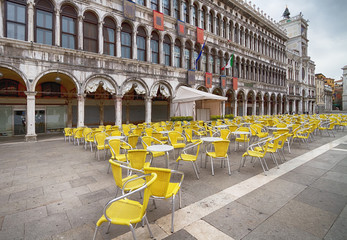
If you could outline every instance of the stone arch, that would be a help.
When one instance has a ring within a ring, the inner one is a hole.
[[[151,87],[149,92],[151,97],[155,96],[159,88],[159,87],[163,86],[167,89],[160,89],[161,93],[165,96],[173,98],[173,90],[170,84],[167,82],[163,80],[161,80],[159,81],[154,83]],[[166,91],[168,91],[168,95],[167,93]],[[164,91],[166,92],[163,92]]]
[[[1,70],[1,68],[7,69],[13,72],[20,77],[23,82],[25,87],[26,87],[27,91],[33,91],[30,87],[29,81],[26,77],[24,73],[20,70],[13,66],[8,64],[1,63],[0,68],[0,72]],[[4,73],[5,72],[2,72],[3,76],[3,78],[6,77]]]
[[[123,95],[129,91],[133,86],[135,87],[135,91],[139,94],[144,94],[145,96],[149,96],[149,89],[145,81],[139,78],[129,78],[125,80],[120,88],[120,94]],[[140,84],[136,86],[133,85],[136,84]]]
[[[106,91],[113,95],[119,94],[118,93],[118,87],[115,81],[112,77],[102,74],[95,74],[91,76],[90,76],[85,82],[82,87],[83,93],[87,91],[90,92],[95,92],[98,87],[100,86]]]

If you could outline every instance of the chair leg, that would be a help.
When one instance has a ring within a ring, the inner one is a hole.
[[[93,238],[93,240],[97,239],[96,238],[97,233],[98,229],[98,226],[96,226]]]
[[[174,219],[175,205],[175,195],[173,195],[172,200],[172,218],[171,229],[171,233],[175,232],[174,231]]]
[[[197,178],[198,180],[199,178],[199,174],[198,176],[197,168],[194,163],[195,162],[191,162],[195,173]]]
[[[211,164],[212,176],[214,176],[214,170],[212,157],[210,157]]]
[[[136,240],[136,237],[134,227],[133,228],[132,224],[129,224],[133,237],[134,240]]]
[[[259,158],[260,163],[263,170],[265,176],[267,176],[266,171],[262,162],[262,160],[263,159]],[[265,160],[264,161],[265,163]]]
[[[227,155],[227,159],[228,171],[229,175],[231,175],[231,171],[230,164],[228,156]]]
[[[146,223],[147,227],[147,228],[150,234],[150,237],[153,238],[154,237],[150,228],[148,220],[145,214],[144,219]]]
[[[108,227],[106,233],[107,234],[108,234],[110,229],[111,223],[111,222],[108,223]]]

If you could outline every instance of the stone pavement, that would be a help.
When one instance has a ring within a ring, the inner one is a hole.
[[[335,239],[347,239],[347,132],[337,132],[335,138],[326,136],[315,136],[315,141],[309,143],[309,148],[298,142],[294,142],[291,155],[285,148],[286,161],[277,169],[268,156],[267,158],[270,170],[266,177],[257,161],[254,166],[248,162],[238,173],[237,169],[243,151],[231,152],[232,176],[227,175],[227,168],[220,168],[215,163],[215,176],[211,175],[210,163],[206,168],[200,168],[200,180],[196,179],[191,164],[185,163],[178,168],[186,174],[182,187],[182,208],[175,212],[175,232],[170,234],[170,201],[157,201],[157,210],[150,202],[147,214],[155,239]],[[37,143],[28,143],[17,141],[0,143],[0,239],[92,239],[96,221],[101,216],[104,204],[115,196],[115,185],[111,174],[106,174],[108,165],[103,159],[103,151],[100,155],[102,160],[97,161],[89,150],[85,151],[82,146],[77,146],[64,141],[62,136],[55,135],[51,137],[41,137]],[[128,227],[111,226],[110,233],[106,234],[106,223],[99,230],[97,239],[132,239]],[[138,239],[149,239],[147,228],[137,227],[136,232]],[[164,158],[155,160],[156,166],[164,166]],[[174,162],[171,158],[170,168],[174,167]]]

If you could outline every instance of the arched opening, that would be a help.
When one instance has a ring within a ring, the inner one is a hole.
[[[145,122],[145,111],[146,113],[145,105],[145,101],[146,91],[144,87],[140,82],[134,81],[130,81],[124,86],[125,90],[122,92],[126,94],[124,94],[122,100],[122,122],[127,124],[130,123],[136,124]]]
[[[254,101],[255,95],[253,91],[250,91],[247,95],[247,115],[253,115],[253,111]]]
[[[170,110],[171,94],[169,89],[166,85],[162,84],[158,84],[153,88],[152,93],[152,97],[153,95],[152,102],[152,110],[151,121],[154,122],[164,121],[169,120],[170,116]]]
[[[243,116],[245,115],[244,108],[245,95],[243,91],[240,91],[237,95],[237,115],[239,116]]]

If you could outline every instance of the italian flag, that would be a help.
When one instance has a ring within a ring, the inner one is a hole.
[[[234,54],[232,54],[227,64],[227,65],[220,69],[223,70],[227,68],[231,68],[233,64],[234,56]]]

